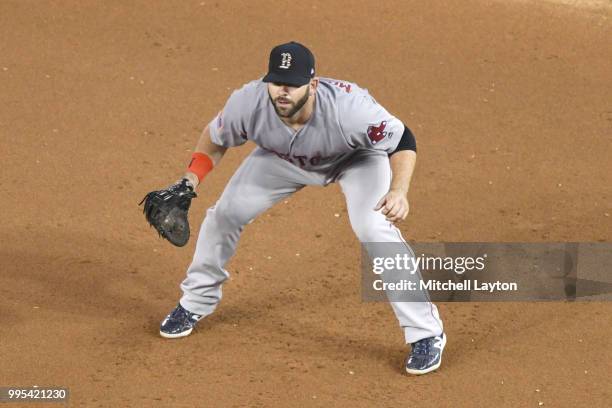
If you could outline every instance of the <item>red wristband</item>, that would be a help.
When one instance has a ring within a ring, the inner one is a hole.
[[[193,153],[191,161],[188,167],[188,171],[194,173],[198,178],[199,182],[211,171],[214,166],[212,159],[208,155],[198,152]]]

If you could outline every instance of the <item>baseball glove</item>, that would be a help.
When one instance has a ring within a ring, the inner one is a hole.
[[[157,230],[160,236],[166,239],[175,246],[182,247],[189,241],[190,231],[188,220],[188,212],[192,199],[197,197],[192,185],[187,179],[183,179],[164,190],[157,191],[153,191],[147,194],[139,204],[140,205],[144,204],[143,212],[149,224]]]

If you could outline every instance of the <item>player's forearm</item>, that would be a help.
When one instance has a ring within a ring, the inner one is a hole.
[[[212,159],[215,166],[219,163],[225,152],[226,152],[227,148],[213,143],[211,139],[208,124],[204,129],[199,139],[194,152],[199,152],[203,153],[207,155]]]
[[[407,195],[409,189],[410,183],[416,162],[416,152],[411,150],[402,150],[391,155],[389,159],[392,172],[392,177],[390,190],[400,192]]]
[[[212,161],[214,166],[217,166],[221,160],[227,149],[226,147],[220,146],[213,143],[211,139],[208,124],[204,129],[195,148],[195,153],[202,153],[208,156]],[[197,187],[200,181],[196,174],[188,170],[184,177],[188,179],[192,183],[194,187]]]

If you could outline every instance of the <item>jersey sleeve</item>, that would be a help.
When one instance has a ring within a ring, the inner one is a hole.
[[[248,140],[247,133],[247,127],[250,109],[248,110],[250,93],[245,87],[233,92],[227,101],[224,107],[213,119],[209,124],[209,129],[212,142],[220,146],[229,147],[239,146],[243,144]]]
[[[367,93],[353,95],[338,106],[340,124],[349,145],[355,149],[361,148],[384,151],[391,154],[396,148],[402,136],[404,128],[404,124],[398,119],[392,115],[371,96]]]

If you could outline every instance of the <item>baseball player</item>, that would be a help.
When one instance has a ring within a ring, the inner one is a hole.
[[[415,256],[393,223],[405,219],[409,210],[407,194],[416,158],[416,142],[410,130],[384,108],[365,90],[350,82],[315,76],[315,60],[311,51],[302,44],[291,42],[274,47],[270,54],[268,72],[263,78],[250,82],[232,93],[222,110],[203,130],[184,178],[167,189],[150,193],[146,198],[145,211],[149,220],[163,236],[176,245],[185,245],[189,236],[186,214],[197,187],[208,172],[217,165],[228,148],[241,145],[250,140],[257,145],[232,177],[218,201],[208,210],[200,230],[193,260],[181,285],[183,295],[176,307],[161,323],[160,334],[166,338],[180,338],[190,334],[200,319],[213,313],[222,298],[222,286],[229,276],[225,266],[236,250],[243,227],[271,206],[307,185],[326,185],[337,181],[344,193],[352,229],[362,243],[400,243],[411,256]],[[404,369],[410,374],[424,374],[439,368],[446,339],[437,308],[427,298],[417,302],[390,302],[411,349]],[[171,209],[161,215],[159,210],[171,202]]]

